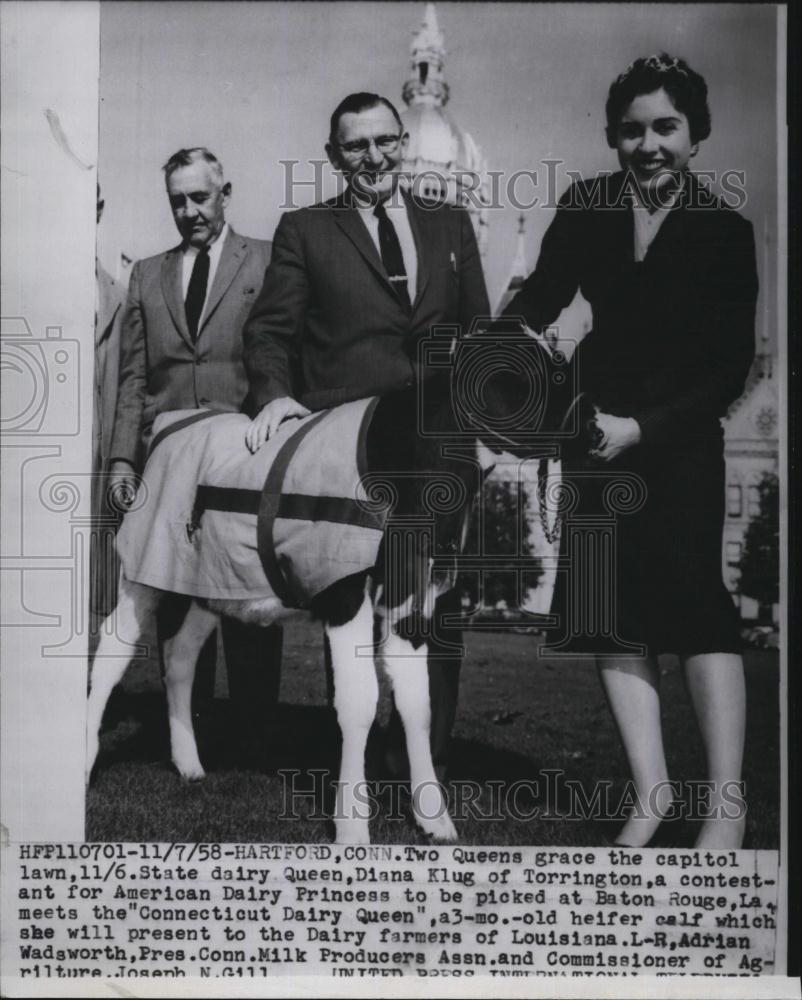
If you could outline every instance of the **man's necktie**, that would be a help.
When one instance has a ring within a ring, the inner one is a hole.
[[[378,233],[381,258],[393,288],[399,300],[407,311],[411,311],[411,303],[408,288],[408,282],[402,253],[396,230],[388,216],[384,203],[379,203],[374,210],[374,214],[378,220],[379,224]]]
[[[187,323],[193,342],[197,336],[199,323],[205,301],[210,264],[208,247],[203,247],[196,256],[191,275],[185,303],[185,310]]]

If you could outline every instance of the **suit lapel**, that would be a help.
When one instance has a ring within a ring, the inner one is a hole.
[[[611,261],[617,258],[623,265],[632,266],[635,262],[635,244],[633,196],[626,186],[626,174],[622,172],[611,176],[598,215],[602,222],[604,231],[603,244]]]
[[[607,213],[612,227],[611,246],[616,248],[616,252],[627,265],[635,265],[635,227],[633,207],[631,203],[620,208],[616,208]]]
[[[120,299],[115,293],[115,282],[98,264],[97,278],[98,290],[98,312],[95,330],[95,341],[96,345],[100,344],[109,334],[117,312],[122,306]]]
[[[180,246],[164,254],[161,267],[161,285],[164,298],[174,323],[180,335],[194,351],[194,345],[187,325],[182,290],[182,255]]]
[[[606,212],[604,212],[605,242],[613,252],[628,263],[633,264],[635,260],[635,224],[632,204],[633,196],[625,190],[626,173],[611,176]],[[647,249],[643,263],[665,256],[667,251],[672,252],[672,244],[685,238],[690,218],[689,208],[697,207],[700,203],[700,184],[692,174],[688,172],[681,192],[674,207],[669,211]]]
[[[688,208],[699,207],[699,185],[691,173],[687,173],[683,187],[675,204],[664,218],[647,251],[644,260],[653,262],[676,254],[678,245],[682,246],[687,238],[689,224],[692,220],[693,212],[689,212]]]
[[[397,300],[395,293],[389,280],[380,256],[372,239],[356,208],[348,206],[342,198],[332,205],[332,213],[336,222],[343,232],[353,244],[393,298]]]
[[[394,300],[398,301],[396,294],[388,278],[381,258],[372,239],[357,210],[346,203],[341,197],[332,207],[334,218],[344,233],[352,242]],[[419,210],[406,192],[402,192],[407,209],[409,221],[416,247],[417,263],[416,297],[412,305],[413,313],[420,302],[429,279],[431,267],[431,257],[427,230],[428,220],[427,213]]]
[[[431,274],[431,240],[426,239],[426,228],[429,220],[426,212],[420,211],[415,205],[412,199],[404,192],[403,194],[411,229],[415,243],[417,256],[417,263],[416,296],[412,306],[413,314],[420,302]]]
[[[208,295],[198,333],[199,337],[223,296],[228,289],[246,257],[248,252],[247,244],[229,228],[223,248],[213,283]]]

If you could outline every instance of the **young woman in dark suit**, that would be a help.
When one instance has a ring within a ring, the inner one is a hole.
[[[537,267],[506,311],[539,332],[554,321],[579,288],[592,307],[594,325],[573,355],[580,387],[596,405],[597,440],[590,464],[576,479],[582,513],[609,510],[610,494],[603,489],[622,477],[636,489],[631,511],[616,517],[612,586],[585,593],[584,601],[602,613],[605,600],[612,609],[609,634],[573,628],[558,648],[596,653],[603,686],[620,733],[640,803],[619,832],[617,844],[647,845],[672,804],[661,731],[657,654],[672,651],[680,656],[707,757],[707,777],[713,784],[709,813],[701,823],[696,845],[712,849],[741,846],[745,808],[740,783],[745,721],[745,695],[737,613],[721,578],[721,548],[724,507],[723,415],[742,391],[753,357],[757,281],[752,226],[696,179],[687,165],[711,130],[705,80],[682,61],[663,54],[638,60],[611,85],[606,108],[608,144],[617,151],[621,172],[572,185],[561,199],[556,215],[544,238]],[[563,614],[577,622],[577,582],[569,568],[558,583],[554,601]]]

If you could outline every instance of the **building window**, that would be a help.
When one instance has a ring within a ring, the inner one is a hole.
[[[726,553],[727,565],[734,568],[739,566],[740,564],[742,552],[742,543],[738,541],[730,541],[726,543]]]
[[[734,518],[741,517],[743,512],[743,508],[742,487],[737,484],[732,484],[727,486],[727,515]]]
[[[751,518],[759,515],[761,511],[761,499],[760,490],[757,485],[752,485],[748,487],[747,513]]]

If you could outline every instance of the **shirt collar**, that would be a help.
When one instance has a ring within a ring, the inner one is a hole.
[[[396,186],[388,197],[382,202],[387,210],[392,213],[394,210],[405,209],[405,202],[403,196],[408,190],[408,185],[403,175],[399,174]],[[372,216],[377,204],[360,200],[349,186],[346,193],[348,203],[362,213]]]
[[[641,212],[646,212],[652,217],[667,213],[675,207],[679,201],[684,191],[686,183],[686,178],[684,172],[680,177],[679,181],[673,189],[671,193],[665,200],[661,198],[659,206],[652,212],[649,211],[649,206],[644,203],[640,196],[639,190],[636,184],[632,185],[630,191],[631,204],[632,208]]]
[[[229,224],[225,222],[220,232],[217,236],[211,243],[207,245],[210,255],[216,254],[220,252],[229,231]],[[195,257],[199,252],[199,248],[188,245],[183,249],[184,256]]]

